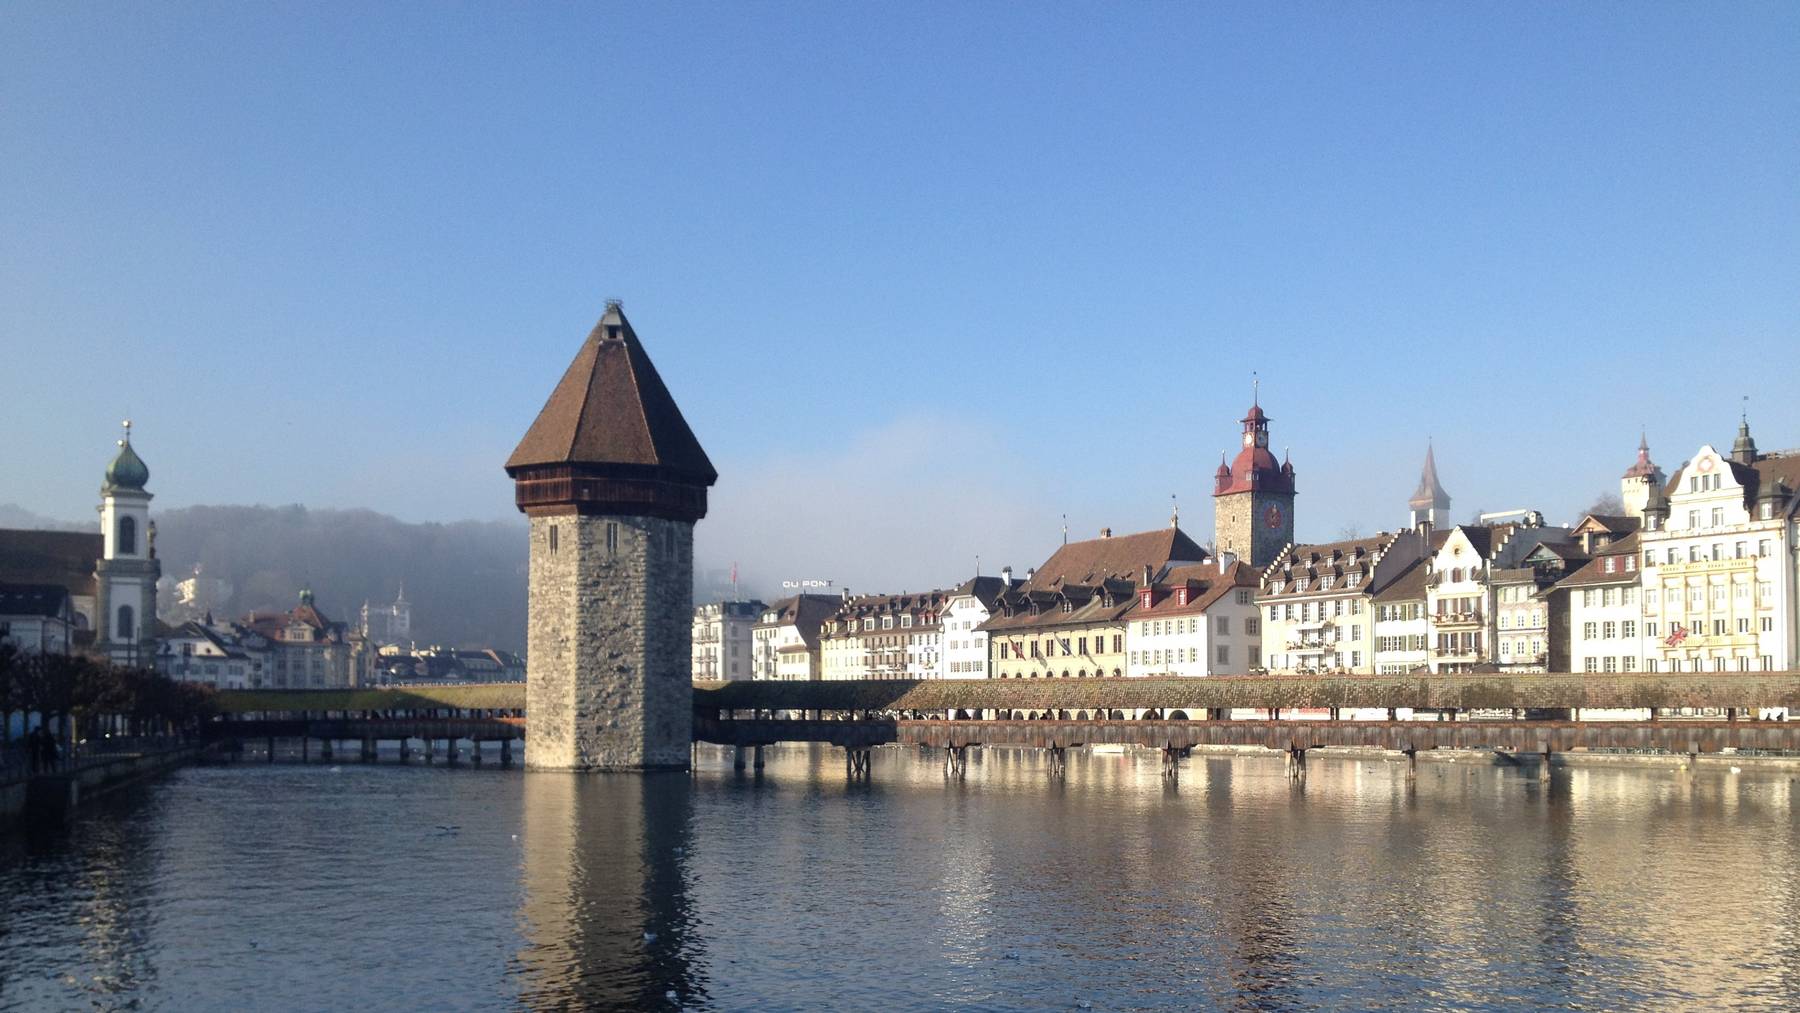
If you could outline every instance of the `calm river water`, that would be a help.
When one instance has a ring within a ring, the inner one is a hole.
[[[1034,753],[972,753],[967,781],[946,783],[938,756],[878,749],[871,782],[846,785],[840,752],[800,747],[774,751],[762,778],[734,774],[718,752],[692,777],[524,775],[514,771],[352,765],[195,768],[86,810],[66,832],[0,842],[0,1009],[463,1009],[612,1007],[658,1009],[1223,1009],[1800,1008],[1800,846],[1789,774],[1560,769],[1547,789],[1528,771],[1431,763],[1409,791],[1397,764],[1316,760],[1303,787],[1289,785],[1280,759],[1189,759],[1178,787],[1164,787],[1156,755],[1072,755],[1066,780],[1052,780]]]

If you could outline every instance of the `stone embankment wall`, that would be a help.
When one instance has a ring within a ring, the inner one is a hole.
[[[38,820],[54,821],[64,819],[80,804],[111,791],[184,765],[197,757],[203,747],[194,745],[147,753],[127,753],[92,758],[76,769],[57,773],[24,777],[0,785],[0,826],[14,826]]]

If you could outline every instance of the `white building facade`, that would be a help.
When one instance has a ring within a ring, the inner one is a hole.
[[[693,680],[701,681],[742,681],[753,679],[753,629],[760,619],[765,608],[761,601],[722,601],[702,604],[694,608],[691,651]]]
[[[1648,512],[1640,535],[1645,669],[1649,671],[1769,671],[1796,668],[1796,505],[1800,479],[1800,454],[1758,454],[1745,423],[1729,456],[1703,445],[1667,486],[1665,502]]]
[[[1138,586],[1136,605],[1125,614],[1126,677],[1200,677],[1246,673],[1262,667],[1262,614],[1255,601],[1260,575],[1247,564],[1227,558],[1223,566],[1211,562],[1173,567],[1161,580]]]

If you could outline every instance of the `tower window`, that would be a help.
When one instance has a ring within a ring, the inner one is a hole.
[[[548,544],[549,552],[554,555],[558,552],[559,544],[559,537],[558,526],[555,524],[551,524],[548,529]]]
[[[124,516],[119,519],[117,526],[117,552],[121,554],[136,554],[136,531],[135,518],[128,516]]]
[[[122,640],[132,639],[134,626],[134,611],[130,605],[123,605],[118,608],[115,639]]]
[[[605,540],[607,557],[611,559],[616,558],[617,554],[619,541],[618,526],[616,522],[607,522]]]

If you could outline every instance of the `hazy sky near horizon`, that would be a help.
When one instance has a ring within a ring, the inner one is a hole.
[[[1617,484],[1645,424],[1658,461],[1670,469],[1704,442],[1729,443],[1744,394],[1763,447],[1800,446],[1800,5],[806,5],[127,5],[27,3],[10,7],[0,45],[0,500],[57,517],[88,517],[122,416],[131,414],[160,508],[207,502],[365,506],[411,520],[515,517],[501,465],[610,297],[618,297],[722,475],[698,538],[704,562],[740,561],[747,581],[826,576],[865,590],[954,583],[975,566],[1035,565],[1061,538],[1165,525],[1176,493],[1186,529],[1209,538],[1211,473],[1237,434],[1256,370],[1277,447],[1292,447],[1302,539],[1400,525],[1429,434],[1457,514],[1531,505],[1562,521]]]

